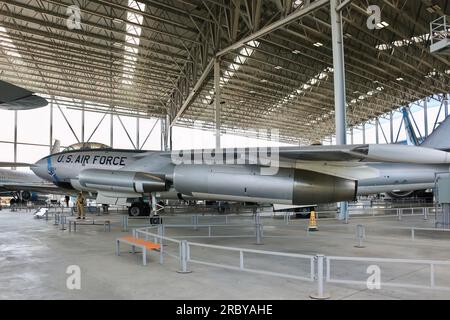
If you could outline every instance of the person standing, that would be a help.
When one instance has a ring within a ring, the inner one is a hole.
[[[78,195],[76,202],[78,215],[77,219],[85,219],[85,214],[84,209],[85,199],[82,192],[81,191]]]

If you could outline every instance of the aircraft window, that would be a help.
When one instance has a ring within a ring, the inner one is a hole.
[[[106,149],[111,147],[101,143],[90,142],[88,143],[80,143],[74,144],[64,149],[63,152],[78,150],[82,150],[101,149]]]

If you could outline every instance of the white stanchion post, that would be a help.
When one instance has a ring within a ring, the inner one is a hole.
[[[364,248],[363,244],[362,243],[365,238],[365,228],[362,224],[358,224],[357,227],[356,232],[356,236],[358,241],[358,245],[354,246],[357,248]]]
[[[317,262],[317,278],[316,276],[317,284],[317,293],[309,296],[313,299],[320,300],[324,300],[330,298],[330,296],[325,294],[324,291],[324,255],[316,255],[315,259]]]
[[[182,240],[180,243],[180,270],[176,272],[181,273],[189,273],[192,272],[188,270],[187,255],[188,248],[188,244],[186,240]]]

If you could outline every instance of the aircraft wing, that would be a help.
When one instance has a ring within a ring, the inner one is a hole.
[[[67,194],[72,192],[61,188],[51,183],[22,183],[18,182],[16,183],[10,183],[0,184],[0,190],[7,191],[27,191],[43,193],[54,194]]]
[[[302,148],[293,148],[289,150],[280,150],[280,167],[292,167],[299,169],[307,170],[353,180],[359,180],[379,177],[380,172],[369,164],[375,162],[414,164],[450,164],[450,153],[438,150],[406,145],[359,145],[357,146],[314,146]]]
[[[408,163],[423,164],[445,164],[450,163],[450,154],[444,151],[436,150],[414,146],[402,145],[379,144],[380,145],[354,145],[332,146],[317,146],[288,148],[287,150],[280,148],[279,154],[281,158],[309,161],[342,161],[346,162],[351,161],[378,162]]]
[[[47,105],[48,101],[41,97],[37,96],[32,92],[28,90],[14,85],[4,81],[0,80],[0,108],[8,110],[25,110],[43,107]]]
[[[322,161],[355,161],[362,160],[366,158],[362,153],[353,151],[357,146],[307,146],[305,147],[279,147],[278,151],[280,158],[284,158],[296,160],[315,161],[315,160]],[[176,150],[172,152],[167,152],[160,154],[163,156],[176,158],[181,157],[185,154],[190,153],[194,158],[199,159],[198,155],[215,149],[199,149],[195,150]],[[237,153],[238,152],[251,158],[260,157],[264,158],[266,150],[271,148],[262,149],[264,148],[235,148]],[[144,153],[136,156],[139,157],[144,157],[152,153]],[[233,149],[223,149],[224,153],[233,151]]]
[[[277,149],[272,148],[270,157],[267,152],[267,148],[254,148],[236,149],[240,154],[235,153],[235,158],[240,157],[245,157],[255,164],[260,164],[264,165],[269,160],[275,158],[274,152],[278,152],[279,160],[312,161],[316,161],[325,162],[329,161],[336,162],[383,162],[404,163],[427,164],[445,164],[450,163],[450,154],[444,151],[414,146],[402,145],[391,145],[387,144],[371,145],[364,145],[312,146],[298,147],[280,147]],[[165,152],[161,156],[171,157],[173,162],[181,160],[184,157],[195,159],[202,159],[200,154],[203,153],[203,159],[205,153],[215,149],[207,150],[178,150],[171,152]],[[222,149],[224,153],[234,149]],[[138,157],[145,157],[148,153],[143,153]],[[192,157],[187,156],[188,152]]]
[[[32,164],[27,163],[11,162],[0,162],[0,168],[3,167],[31,167],[34,165]]]

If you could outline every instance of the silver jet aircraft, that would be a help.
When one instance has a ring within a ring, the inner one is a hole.
[[[155,198],[170,199],[258,202],[297,205],[315,204],[354,200],[357,195],[403,190],[412,190],[434,188],[435,172],[448,172],[450,167],[450,152],[433,148],[434,144],[443,142],[435,136],[449,133],[449,118],[430,137],[424,147],[401,145],[356,145],[258,148],[206,150],[154,151],[124,150],[111,149],[103,145],[79,145],[41,159],[31,168],[39,177],[49,180],[61,188],[82,191],[96,197],[98,204],[131,204],[130,215],[148,214],[142,202],[137,199],[151,195]]]

